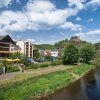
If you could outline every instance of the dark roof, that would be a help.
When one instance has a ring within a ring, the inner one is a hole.
[[[0,34],[0,40],[1,40],[7,36],[8,35],[2,36]]]
[[[1,36],[0,34],[0,40],[5,39],[3,38],[9,37],[11,40],[14,45],[15,43],[9,35],[7,35]]]

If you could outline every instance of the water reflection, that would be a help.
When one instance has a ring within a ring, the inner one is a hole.
[[[87,86],[86,91],[87,95],[89,99],[90,100],[100,100],[100,69],[96,69],[94,73],[95,78],[95,82],[92,82],[90,86]],[[94,77],[93,78],[94,80]]]
[[[100,69],[99,69],[92,71],[89,73],[83,78],[82,79],[75,82],[69,86],[57,92],[56,93],[45,98],[39,99],[42,100],[100,100]]]
[[[63,89],[60,91],[59,91],[52,95],[45,98],[40,99],[43,100],[87,100],[87,98],[85,92],[83,92],[81,85],[81,81],[79,80],[75,82],[68,87],[64,89]]]

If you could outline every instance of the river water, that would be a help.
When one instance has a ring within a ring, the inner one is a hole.
[[[98,67],[97,69],[90,72],[81,79],[73,83],[67,87],[59,91],[58,91],[52,95],[48,96],[44,98],[39,99],[42,100],[100,100],[100,70]]]

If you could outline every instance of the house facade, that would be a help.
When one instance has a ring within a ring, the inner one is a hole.
[[[32,58],[33,56],[33,47],[32,42],[28,41],[17,41],[16,45],[18,45],[21,49],[20,53],[21,53],[28,57]]]
[[[4,35],[6,36],[0,36],[0,57],[7,57],[11,54],[15,52],[15,45],[16,45],[14,41],[13,41],[9,35]]]

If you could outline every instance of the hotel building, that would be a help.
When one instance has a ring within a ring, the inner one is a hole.
[[[16,44],[15,43],[11,38],[9,35],[4,35],[6,36],[0,36],[0,57],[7,57],[11,54],[14,53]]]
[[[32,58],[33,56],[33,47],[32,42],[28,41],[17,41],[16,45],[18,45],[21,49],[20,53],[24,54],[25,56],[30,57]]]

